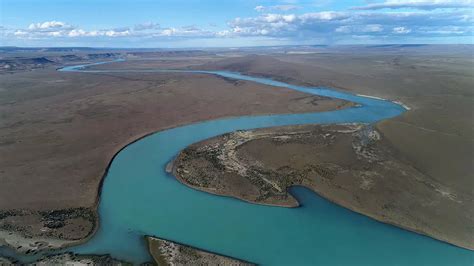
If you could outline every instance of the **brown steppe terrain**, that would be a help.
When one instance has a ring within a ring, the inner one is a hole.
[[[62,245],[61,238],[77,244],[91,234],[96,227],[95,207],[100,181],[111,158],[121,147],[148,133],[175,126],[219,117],[255,114],[311,112],[347,107],[348,103],[315,97],[283,89],[205,75],[192,74],[124,73],[60,73],[55,71],[57,65],[0,76],[0,191],[0,240],[8,238],[7,243],[23,252]],[[117,69],[184,68],[240,71],[245,74],[269,77],[290,83],[311,86],[330,86],[342,90],[400,101],[412,109],[398,117],[378,123],[375,127],[383,138],[384,146],[395,154],[395,158],[433,184],[443,188],[444,195],[455,195],[457,199],[472,199],[474,192],[473,168],[474,128],[473,112],[474,64],[472,53],[460,53],[449,49],[442,53],[422,52],[424,48],[409,51],[371,52],[355,48],[349,52],[328,50],[302,54],[262,51],[222,52],[217,56],[210,53],[135,53],[121,54],[130,61],[98,66],[94,69]],[[464,200],[461,210],[474,210],[472,201]],[[440,238],[455,244],[464,245],[451,240],[452,232],[439,232],[447,236]],[[33,240],[27,237],[39,237],[44,240],[26,249]],[[426,195],[414,193],[411,200],[420,201]],[[330,200],[345,204],[337,193]],[[440,213],[460,210],[446,210],[450,205],[441,205]],[[358,210],[350,201],[346,201],[346,207]],[[453,227],[461,221],[451,217]],[[11,232],[20,232],[20,236],[11,237]],[[365,213],[375,218],[377,214]],[[247,55],[254,52],[263,55]]]
[[[386,53],[377,53],[359,52],[355,49],[349,53],[316,53],[300,55],[282,53],[278,54],[251,55],[208,63],[204,68],[236,71],[256,76],[270,77],[290,83],[312,86],[328,86],[350,92],[380,97],[404,103],[411,109],[402,115],[376,124],[375,127],[382,136],[387,147],[395,154],[397,159],[403,159],[407,166],[412,167],[423,179],[428,186],[434,185],[431,193],[436,192],[447,200],[452,197],[450,204],[442,204],[440,199],[424,202],[428,195],[415,186],[410,189],[414,197],[407,201],[404,192],[393,198],[401,204],[401,210],[408,210],[407,215],[414,214],[408,221],[398,214],[388,219],[370,207],[369,201],[366,206],[344,200],[344,193],[324,194],[319,187],[314,189],[331,200],[375,218],[435,237],[466,248],[474,249],[473,229],[474,189],[473,163],[474,139],[473,98],[474,78],[473,72],[474,60],[472,53],[461,53],[446,51],[446,53],[424,53],[417,51]],[[213,191],[218,194],[235,195],[234,188],[243,184],[234,177],[233,187],[223,190]],[[418,202],[422,209],[428,207],[430,214],[416,213],[421,209],[414,207],[413,202]],[[372,194],[372,200],[381,197],[385,200],[391,199],[381,191],[380,195]],[[391,172],[397,178],[403,178],[403,172]],[[392,184],[395,191],[407,184]],[[290,199],[281,205],[292,205],[297,203]],[[358,187],[353,187],[349,192],[357,192]],[[248,194],[250,201],[259,201]],[[455,207],[457,197],[459,205]],[[187,180],[181,180],[191,185]],[[292,157],[288,153],[286,158]]]
[[[437,182],[414,168],[409,161],[396,151],[392,145],[375,129],[370,126],[355,124],[347,125],[316,125],[281,127],[248,131],[239,131],[209,139],[192,145],[182,151],[173,164],[173,174],[183,183],[193,188],[215,194],[235,197],[253,203],[291,207],[298,207],[298,201],[287,192],[291,186],[298,185],[306,186],[326,198],[340,205],[378,220],[430,236],[465,248],[474,249],[474,242],[472,238],[474,221],[473,197]]]
[[[93,265],[126,266],[130,266],[134,264],[112,258],[108,255],[81,255],[70,252],[60,254],[50,255],[43,256],[36,260],[30,263],[21,263],[15,259],[11,258],[0,257],[0,265],[4,266],[11,265],[33,265],[37,266],[60,265]]]
[[[167,128],[205,120],[234,116],[262,114],[311,112],[338,109],[348,104],[343,101],[311,96],[286,89],[261,85],[249,82],[225,79],[210,75],[195,74],[121,73],[106,74],[74,73],[61,73],[50,67],[31,71],[0,75],[0,183],[0,229],[0,240],[22,252],[33,253],[45,248],[52,248],[82,240],[91,234],[96,227],[95,207],[98,200],[99,185],[109,163],[116,152],[129,143],[147,134]],[[126,62],[121,64],[124,69],[129,68]],[[161,67],[158,60],[155,67]],[[66,239],[64,243],[56,239]]]
[[[375,96],[402,102],[412,109],[398,117],[380,123],[376,126],[401,154],[409,159],[417,169],[437,181],[464,193],[474,194],[474,121],[473,117],[474,95],[474,58],[472,52],[457,53],[454,46],[452,51],[445,47],[445,53],[423,53],[423,48],[414,51],[376,52],[359,51],[355,48],[345,53],[317,53],[300,55],[296,54],[275,54],[267,56],[257,56],[253,55],[209,63],[206,67],[210,69],[222,69],[236,71],[258,76],[269,76],[286,82],[308,86],[329,86],[354,93]]]

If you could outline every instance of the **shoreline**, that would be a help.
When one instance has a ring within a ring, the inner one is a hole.
[[[117,145],[118,151],[116,151],[108,162],[103,175],[100,180],[96,197],[96,202],[89,208],[93,210],[97,218],[95,227],[87,237],[77,241],[77,243],[73,243],[67,246],[76,246],[91,240],[96,234],[100,226],[99,205],[101,198],[103,182],[105,182],[111,163],[115,160],[115,156],[122,151],[129,145],[133,144],[146,137],[169,129],[191,124],[195,124],[203,122],[224,119],[229,119],[235,117],[243,117],[241,116],[232,116],[215,119],[211,118],[190,123],[185,123],[174,125],[150,132],[143,135],[138,134],[130,138],[132,140],[121,146]],[[429,237],[456,247],[464,248],[470,250],[474,250],[469,248],[450,243],[448,240],[436,238],[420,231],[402,226],[382,218],[383,219],[378,219],[375,217],[356,210],[357,208],[346,207],[317,192],[306,186],[302,185],[318,195],[329,201],[342,207],[370,218],[378,222],[394,226],[404,230]],[[298,206],[288,206],[277,204],[264,204],[243,199],[237,197],[224,194],[220,194],[212,190],[204,190],[186,183],[175,175],[173,173],[174,164],[176,157],[171,160],[163,167],[167,173],[172,175],[181,183],[191,188],[212,194],[218,196],[231,197],[235,199],[254,204],[264,205],[274,207],[300,207],[300,203],[296,200]],[[358,95],[363,97],[372,98],[388,101],[398,104],[406,110],[411,110],[411,108],[400,101],[390,100],[367,95]],[[340,87],[339,88],[328,86],[332,89],[355,94],[354,91]],[[344,108],[351,108],[344,104]],[[295,82],[284,81],[290,84]],[[296,198],[292,193],[288,193],[293,197]],[[275,114],[267,114],[271,116]],[[76,70],[81,71],[81,68]],[[144,235],[145,239],[148,236]]]
[[[408,111],[413,109],[404,103],[400,101],[391,101],[393,102],[399,105],[400,105]]]
[[[23,262],[12,257],[4,256],[0,256],[0,265],[77,265],[75,264],[82,265],[132,265],[132,263],[122,260],[111,257],[110,254],[80,254],[69,251],[65,251],[60,253],[44,255],[30,262]]]
[[[339,199],[335,199],[322,191],[317,191],[310,186],[303,184],[297,184],[287,187],[304,187],[310,190],[326,200],[341,207],[379,222],[411,232],[457,247],[472,251],[474,251],[474,247],[473,247],[467,243],[461,242],[455,239],[431,234],[417,226],[411,227],[402,224],[395,221],[391,221],[382,215],[373,214],[350,204],[344,202]],[[184,178],[181,177],[177,170],[178,161],[179,161],[184,150],[182,150],[173,160],[168,163],[168,165],[172,165],[172,171],[167,173],[173,176],[180,183],[192,189],[222,197],[226,197],[252,204],[274,207],[291,208],[297,208],[301,206],[301,204],[293,194],[287,190],[286,191],[292,198],[296,200],[296,204],[274,203],[260,202],[249,199],[239,195],[240,194],[234,194],[218,191],[218,189],[211,189],[204,187],[197,186],[187,182]],[[215,138],[223,137],[220,135]],[[202,143],[207,140],[201,140]]]
[[[100,181],[97,194],[95,205],[90,207],[85,207],[91,209],[97,217],[95,226],[93,231],[86,238],[79,240],[71,240],[70,239],[71,243],[66,243],[56,248],[43,249],[39,252],[58,251],[67,248],[80,245],[90,240],[95,234],[98,230],[100,225],[100,221],[98,209],[101,200],[102,188],[111,166],[115,158],[118,154],[129,146],[149,136],[168,130],[183,126],[191,125],[200,123],[204,123],[210,121],[215,121],[236,118],[244,116],[227,116],[222,118],[202,120],[189,123],[176,124],[146,133],[141,135],[130,137],[131,141],[126,141],[124,145],[117,145],[120,147],[119,150],[114,153],[108,164]],[[295,114],[305,114],[303,113],[285,113],[281,114],[269,113],[267,114],[263,114],[245,115],[248,116],[259,116],[263,115],[268,116],[278,115]],[[24,253],[20,253],[16,252],[16,248],[12,246],[7,243],[7,247],[19,254],[25,255]],[[277,205],[267,204],[267,206],[274,207],[281,207]],[[213,193],[216,195],[227,197],[227,195],[223,194],[221,195]],[[165,167],[165,173],[168,166],[169,162]],[[68,240],[59,239],[59,241],[70,241]],[[172,163],[169,167],[173,168],[174,164]],[[35,240],[41,240],[39,237],[38,239],[32,238]],[[297,206],[286,206],[289,207],[299,207]],[[348,108],[354,108],[352,107],[345,107]],[[253,202],[247,201],[249,203]],[[211,191],[208,193],[212,193]]]
[[[152,258],[158,263],[158,260],[153,256],[153,252],[151,244],[151,241],[155,240],[168,242],[187,248],[194,249],[192,250],[203,252],[230,259],[247,264],[254,265],[258,265],[258,264],[251,262],[238,258],[226,255],[216,252],[200,248],[186,244],[173,240],[155,236],[149,235],[145,235],[143,236],[146,242],[147,242],[148,250]]]
[[[303,113],[263,113],[259,114],[253,114],[241,116],[226,116],[215,119],[208,119],[184,123],[179,123],[153,130],[147,133],[136,135],[131,137],[121,145],[117,145],[118,150],[114,152],[106,167],[100,180],[94,206],[89,207],[97,217],[94,229],[87,237],[64,245],[57,249],[50,249],[44,251],[53,251],[82,244],[94,237],[100,225],[100,218],[98,208],[100,203],[103,185],[110,169],[112,163],[118,154],[130,145],[134,144],[144,138],[157,133],[167,130],[183,126],[207,122],[212,121],[243,117],[248,116],[267,116],[287,114],[305,114]],[[171,161],[171,166],[166,165],[165,169],[172,169],[170,174],[171,174],[181,183],[191,188],[215,195],[226,197],[230,197],[247,202],[247,203],[263,205],[274,207],[287,207],[296,208],[300,206],[300,203],[295,199],[297,205],[267,204],[263,204],[224,194],[209,190],[205,190],[198,188],[186,183],[175,174],[175,168],[174,161],[176,158]],[[425,234],[424,233],[397,225],[358,211],[354,209],[341,205],[334,201],[310,189],[327,200],[352,211],[356,212],[380,222],[388,224],[442,241],[452,245],[468,249],[469,250],[474,250],[469,248],[453,244],[444,239],[438,239]],[[402,103],[373,96],[355,94],[354,92],[343,89],[340,89],[348,93],[364,97],[378,99],[393,102],[401,106],[406,110],[410,110],[410,108]],[[357,103],[346,101],[342,108],[327,110],[326,111],[339,110],[349,108],[357,108]],[[70,72],[82,72],[87,66],[76,69]],[[283,88],[288,90],[292,90],[285,87],[273,86],[276,87]],[[111,61],[105,63],[112,63],[117,61]],[[218,74],[209,73],[209,75],[216,75]],[[335,98],[326,97],[329,99],[337,99]],[[339,90],[338,88],[334,88],[332,89]],[[289,194],[294,198],[293,195]]]
[[[251,204],[266,206],[271,207],[297,208],[301,206],[297,199],[293,197],[290,192],[291,197],[296,201],[296,205],[289,205],[274,203],[276,204],[268,203],[264,203],[252,201],[239,196],[229,195],[224,193],[220,193],[216,191],[198,187],[190,184],[186,182],[177,174],[175,164],[173,159],[173,169],[171,173],[167,173],[172,176],[182,184],[190,188],[217,196],[231,198]],[[179,154],[176,158],[176,159],[179,158]]]
[[[454,243],[448,239],[443,238],[439,238],[429,235],[425,232],[394,223],[374,215],[368,214],[358,210],[358,209],[351,206],[347,206],[340,203],[336,200],[330,198],[325,195],[313,190],[311,187],[304,185],[294,185],[290,187],[298,187],[298,186],[306,188],[310,190],[314,193],[328,201],[340,207],[347,209],[351,211],[362,215],[374,220],[378,222],[392,226],[436,240],[456,247],[474,251],[474,249],[463,245]],[[230,198],[241,201],[251,204],[259,205],[271,207],[292,208],[297,208],[301,207],[300,202],[295,198],[297,205],[271,204],[252,201],[238,196],[232,195],[228,195],[224,193],[220,193],[213,190],[210,190],[194,186],[186,182],[176,174],[174,165],[173,167],[173,173],[169,174],[176,178],[180,183],[192,189],[203,192],[211,194],[217,196]],[[294,198],[293,194],[289,191],[288,193]]]

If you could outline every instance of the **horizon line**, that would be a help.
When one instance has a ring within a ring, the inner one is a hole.
[[[180,47],[125,47],[103,46],[20,46],[10,45],[0,46],[0,49],[11,48],[36,49],[60,48],[79,49],[140,49],[144,50],[149,49],[164,49],[168,50],[173,49],[181,50],[200,49],[230,49],[253,48],[259,48],[282,47],[310,47],[314,48],[321,47],[332,47],[355,46],[362,46],[364,47],[379,46],[440,46],[455,45],[474,46],[474,43],[442,43],[444,44],[436,43],[381,43],[377,44],[305,44],[297,45],[299,44],[289,45],[272,45],[250,46],[212,46]]]

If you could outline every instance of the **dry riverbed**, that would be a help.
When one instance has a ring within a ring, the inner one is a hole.
[[[392,147],[377,130],[370,126],[358,124],[324,126],[318,125],[283,127],[230,133],[194,144],[182,151],[174,162],[173,173],[183,183],[194,188],[216,194],[230,196],[254,203],[292,207],[298,206],[298,202],[288,193],[288,187],[295,185],[303,185],[313,190],[322,196],[340,205],[383,222],[389,223],[445,241],[465,248],[474,249],[473,233],[474,215],[472,208],[473,200],[470,195],[437,182],[415,168]]]

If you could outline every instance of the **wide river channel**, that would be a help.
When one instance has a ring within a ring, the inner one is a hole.
[[[313,113],[252,116],[246,116],[201,122],[157,132],[129,145],[116,155],[103,184],[99,206],[100,228],[90,241],[69,250],[82,254],[109,254],[113,257],[137,263],[151,260],[143,235],[151,235],[179,242],[210,251],[264,265],[474,265],[474,252],[464,249],[389,225],[381,223],[332,203],[305,188],[296,187],[291,190],[302,206],[297,208],[272,207],[253,204],[230,198],[212,195],[192,189],[180,183],[172,176],[165,172],[165,165],[190,144],[231,131],[298,124],[361,123],[372,123],[402,114],[405,110],[401,105],[385,100],[355,95],[327,88],[313,88],[297,86],[265,78],[252,77],[236,73],[217,71],[147,70],[89,70],[87,65],[64,67],[59,71],[92,73],[111,72],[180,72],[216,75],[234,79],[245,80],[308,93],[351,101],[360,104],[356,107],[334,111]],[[155,119],[161,119],[158,113]]]

